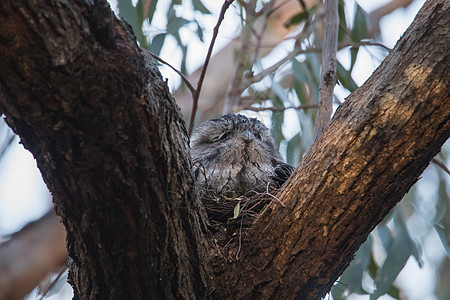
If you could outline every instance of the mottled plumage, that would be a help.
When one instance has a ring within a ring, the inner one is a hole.
[[[242,115],[226,115],[219,118],[209,120],[199,125],[191,140],[191,152],[194,164],[194,173],[197,185],[203,192],[229,196],[250,195],[255,192],[263,192],[280,186],[291,174],[294,168],[284,163],[280,153],[276,150],[273,139],[266,126],[256,119],[246,117]]]

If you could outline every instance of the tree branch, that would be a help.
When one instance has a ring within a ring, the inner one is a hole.
[[[338,0],[326,0],[326,6],[325,19],[326,27],[323,50],[322,51],[322,67],[319,88],[319,108],[317,112],[317,115],[314,126],[314,138],[316,141],[326,127],[327,127],[331,117],[332,112],[333,96],[334,87],[337,79],[336,66],[337,59],[336,58],[338,34],[339,19],[338,10]]]
[[[215,43],[215,41],[218,35],[219,28],[224,18],[225,13],[234,0],[225,0],[220,13],[219,18],[215,27],[214,26],[213,35],[204,64],[203,65],[199,80],[194,94],[193,95],[193,103],[190,120],[189,129],[189,135],[191,135],[193,130],[195,121],[195,117],[198,106],[198,102],[201,90],[206,72],[212,53],[213,48]]]
[[[21,299],[33,290],[42,279],[49,273],[57,270],[67,263],[66,238],[65,230],[59,219],[52,210],[36,222],[30,223],[17,233],[13,234],[9,240],[0,245],[0,279],[0,299],[4,300],[11,299]]]

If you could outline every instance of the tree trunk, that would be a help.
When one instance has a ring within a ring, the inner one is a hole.
[[[76,299],[169,299],[192,298],[204,291],[207,271],[200,260],[206,251],[208,240],[202,234],[203,215],[192,189],[191,165],[186,129],[177,107],[156,67],[138,47],[128,26],[114,16],[106,2],[96,1],[93,6],[87,1],[2,1],[0,5],[0,22],[2,26],[0,41],[0,59],[1,73],[0,108],[26,148],[32,152],[54,199],[56,211],[62,218],[67,230],[68,251],[70,258],[70,276]]]
[[[185,124],[155,65],[136,44],[127,26],[112,15],[106,3],[99,1],[42,2],[42,1],[0,1],[0,108],[26,148],[32,152],[54,199],[56,211],[62,218],[67,230],[72,282],[76,299],[189,299],[209,297],[222,298],[285,298],[314,299],[325,295],[350,262],[355,252],[370,232],[411,187],[450,135],[449,69],[450,59],[448,51],[450,4],[444,0],[427,2],[411,26],[388,57],[368,81],[339,108],[329,126],[304,158],[294,174],[277,196],[278,201],[270,205],[248,231],[243,233],[238,260],[224,260],[210,237],[203,208],[192,188],[191,163]]]

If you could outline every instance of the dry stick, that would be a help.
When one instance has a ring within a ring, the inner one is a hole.
[[[333,92],[337,77],[336,70],[336,62],[337,42],[339,21],[338,12],[338,0],[326,0],[325,16],[326,28],[324,45],[322,53],[322,68],[319,89],[319,108],[314,128],[314,140],[317,140],[326,127],[327,127],[331,117],[333,98]]]
[[[450,171],[444,163],[439,160],[435,158],[433,158],[432,161],[434,163],[447,173],[449,175],[450,175]]]
[[[207,67],[209,63],[212,53],[213,48],[215,43],[215,41],[218,35],[219,28],[224,18],[225,13],[234,0],[226,0],[223,5],[216,25],[214,28],[212,39],[208,51],[200,76],[197,86],[197,88],[193,94],[193,104],[190,121],[189,128],[189,135],[191,135],[193,130],[195,117],[198,107],[198,102],[201,89],[204,79]]]

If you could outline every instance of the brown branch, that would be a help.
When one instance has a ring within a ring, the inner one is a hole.
[[[322,54],[322,64],[321,77],[319,87],[319,107],[314,127],[314,138],[316,141],[327,126],[331,118],[333,98],[333,92],[337,77],[336,66],[337,59],[336,58],[339,20],[338,11],[338,0],[328,0],[326,3],[325,21],[326,25],[325,39]]]
[[[66,235],[64,227],[60,222],[60,217],[59,219],[52,210],[43,217],[37,221],[30,223],[18,232],[12,235],[10,240],[0,244],[0,286],[0,300],[13,299],[20,299],[30,292],[49,273],[57,270],[66,263],[67,259],[66,245],[65,241]]]
[[[226,0],[222,6],[218,21],[214,28],[212,39],[208,51],[205,61],[203,65],[199,80],[195,92],[193,96],[193,103],[190,120],[189,127],[189,135],[191,135],[193,130],[195,121],[195,117],[198,107],[198,102],[201,90],[206,72],[212,53],[213,48],[215,43],[215,41],[218,35],[219,28],[224,18],[225,13],[234,0]]]
[[[436,158],[434,158],[433,157],[432,162],[438,166],[443,170],[449,175],[450,175],[450,171],[444,163]]]
[[[195,89],[189,81],[180,71],[164,60],[163,59],[147,50],[144,49],[147,53],[155,59],[164,64],[168,66],[180,76],[190,91],[193,96],[195,95],[196,91]]]

